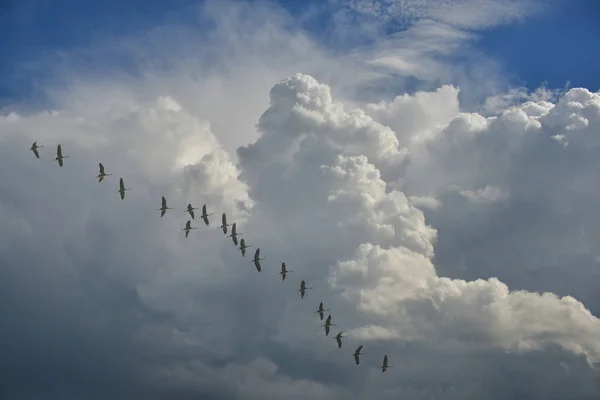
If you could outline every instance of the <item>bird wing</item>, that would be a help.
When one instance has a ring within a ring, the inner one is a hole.
[[[256,248],[258,249],[255,252],[255,256],[253,256],[257,259],[261,258],[260,257],[260,248]]]
[[[39,158],[39,154],[37,149],[36,148],[32,148],[32,150],[36,157]]]
[[[363,345],[360,345],[356,350],[356,354],[360,353],[363,347]]]
[[[167,208],[166,198],[163,195],[162,197],[162,207],[160,208]]]
[[[236,235],[236,223],[233,223],[232,228],[232,237],[235,237]]]
[[[358,354],[354,354],[354,358],[357,365],[359,365],[360,361],[359,359],[359,355]]]
[[[226,217],[226,213],[223,213],[222,216],[222,226],[225,227],[227,226]]]
[[[120,178],[120,190],[123,191],[124,191],[125,187],[124,189],[124,183],[123,178]]]
[[[306,286],[305,285],[305,281],[303,280],[302,279],[301,284],[300,286],[301,290],[305,290]]]
[[[383,367],[387,367],[388,365],[388,359],[387,355],[384,355],[383,363]]]
[[[186,223],[186,228],[184,228],[188,230],[191,229],[191,222],[189,219]]]
[[[340,337],[338,336],[336,336],[336,340],[338,345],[338,348],[341,348],[342,346],[342,341]]]
[[[63,159],[61,158],[59,158],[58,161],[60,167],[64,166],[63,165]]]
[[[286,267],[286,266],[285,262],[282,262],[281,269],[281,273],[284,274],[287,272]]]
[[[104,175],[104,167],[102,163],[99,163],[99,173],[100,175]]]
[[[326,336],[328,335],[330,331],[330,327],[326,325],[325,328]]]
[[[320,302],[319,307],[319,312],[323,312],[324,311],[324,307],[323,302]]]
[[[234,244],[235,245],[237,246],[238,245],[238,241],[236,236],[232,236],[232,240]]]
[[[190,209],[189,212],[189,213],[193,220],[194,218],[195,220],[195,215],[194,211]]]
[[[257,272],[261,272],[261,267],[260,263],[258,259],[256,259],[254,263],[256,268],[259,271]]]
[[[57,147],[57,158],[62,158],[62,149],[60,143]]]
[[[161,211],[161,218],[165,215],[166,211],[167,210],[163,209]]]
[[[104,175],[99,175],[98,180],[99,178],[98,182],[102,182],[104,178]]]
[[[124,199],[125,195],[125,191],[120,191],[120,196],[122,200]]]
[[[323,311],[318,311],[320,318],[321,322],[323,319],[324,315]]]
[[[331,313],[326,320],[326,324],[329,325],[331,324]]]

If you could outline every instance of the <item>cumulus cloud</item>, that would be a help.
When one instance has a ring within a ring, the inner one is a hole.
[[[48,89],[54,106],[47,111],[20,110],[0,116],[0,152],[5,168],[0,169],[0,301],[4,323],[0,328],[0,371],[10,384],[2,389],[7,398],[39,397],[256,398],[308,397],[321,399],[412,398],[581,398],[597,395],[597,373],[588,366],[600,357],[600,300],[593,280],[598,277],[596,243],[599,238],[596,181],[600,95],[582,88],[524,96],[512,93],[489,100],[479,112],[465,112],[459,97],[465,89],[452,84],[365,104],[344,97],[358,88],[350,78],[353,67],[335,77],[337,61],[301,34],[281,29],[286,17],[257,6],[260,28],[225,29],[244,19],[241,12],[221,17],[222,6],[211,3],[203,14],[223,22],[213,46],[227,44],[221,74],[195,59],[173,62],[167,74],[151,67],[139,78],[83,76],[65,87]],[[264,259],[260,275],[216,226],[222,211]],[[205,202],[212,214],[209,228],[197,219],[187,240],[181,231],[187,218],[183,210],[188,201],[197,207]],[[314,312],[321,300],[331,312],[334,325],[347,336],[340,351]],[[259,59],[257,54],[286,54],[278,67]],[[60,169],[52,159],[57,143],[69,157]],[[383,375],[376,369],[386,352],[395,367]],[[93,181],[100,161],[112,175],[100,183]],[[355,367],[351,355],[358,344],[365,345],[361,366]],[[131,189],[123,202],[116,193],[120,176]],[[157,210],[162,195],[173,209],[161,219]],[[39,160],[26,152],[35,139],[43,146]],[[303,300],[296,291],[302,278],[312,287]],[[292,271],[283,283],[277,273],[283,261]],[[145,55],[147,42],[123,43]],[[312,62],[302,61],[305,54],[317,54]]]

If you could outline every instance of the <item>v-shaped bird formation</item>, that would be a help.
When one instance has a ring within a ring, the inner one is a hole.
[[[226,213],[222,212],[221,225],[217,227],[222,229],[223,233],[227,238],[231,238],[234,245],[241,251],[242,257],[245,257],[246,250],[253,245],[247,245],[243,237],[238,241],[238,237],[243,233],[237,231],[237,223],[228,224]],[[198,228],[191,226],[192,220],[195,220],[195,210],[200,210],[189,203],[184,211],[192,218],[185,223],[185,227],[181,230],[185,232],[185,238],[188,238],[190,231]],[[258,272],[262,271],[261,261],[266,259],[265,257],[261,258],[261,248],[257,247],[254,254],[253,259],[249,261],[253,263]],[[52,160],[58,162],[59,167],[63,167],[65,158],[70,157],[63,155],[61,144],[57,144],[56,157]],[[168,210],[173,210],[174,208],[168,207],[166,198],[162,195],[161,200],[161,207],[157,209],[160,213],[160,218],[163,218]],[[207,213],[207,204],[202,204],[200,217],[207,227],[210,223],[208,217],[213,215],[213,213]],[[325,327],[325,336],[329,335],[331,327],[337,325],[332,323],[332,316],[330,313],[321,327]],[[125,191],[131,190],[131,188],[126,188],[122,176],[119,180],[119,193],[121,200],[125,200]],[[99,172],[96,177],[99,183],[103,181],[105,177],[113,175],[105,173],[105,169],[103,164],[99,163]],[[359,345],[353,353],[356,365],[360,365],[360,356],[366,354],[361,352],[364,345]],[[278,274],[282,276],[282,282],[286,280],[287,274],[294,271],[287,269],[286,262],[281,262],[281,270]],[[305,297],[307,291],[314,288],[308,287],[305,280],[301,280],[299,291],[302,299]],[[325,311],[331,311],[324,308],[323,302],[320,302],[317,311],[314,312],[319,315],[320,321],[323,321]],[[38,145],[36,140],[30,147],[36,158],[41,158],[38,149],[45,147]],[[382,365],[380,366],[382,373],[393,366],[388,364],[388,357],[385,353],[383,360]],[[332,339],[335,339],[340,350],[342,346],[343,330]],[[228,235],[228,227],[231,227],[231,234]]]

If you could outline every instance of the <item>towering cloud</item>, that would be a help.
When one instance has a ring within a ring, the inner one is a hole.
[[[354,109],[334,99],[328,86],[307,75],[297,73],[272,86],[269,107],[257,121],[258,139],[238,149],[236,162],[223,148],[208,122],[198,118],[171,94],[146,103],[110,107],[84,113],[68,109],[26,116],[13,114],[0,119],[1,191],[0,304],[12,305],[0,330],[0,352],[8,360],[1,372],[11,379],[10,393],[36,395],[62,384],[65,393],[82,396],[90,391],[69,381],[105,368],[115,383],[105,390],[108,396],[128,393],[181,398],[204,395],[208,398],[277,398],[298,396],[327,399],[412,396],[416,398],[482,396],[493,388],[498,398],[527,393],[543,398],[551,393],[565,393],[565,381],[581,397],[597,390],[587,384],[595,372],[586,366],[600,358],[600,321],[574,296],[552,294],[559,282],[549,280],[528,288],[528,262],[539,264],[554,257],[566,260],[563,269],[584,273],[568,261],[575,254],[596,258],[593,245],[600,237],[597,225],[596,145],[600,120],[600,94],[572,88],[554,104],[544,99],[513,105],[494,116],[460,112],[458,87],[448,86]],[[260,275],[217,227],[222,211],[265,258]],[[341,350],[324,333],[314,312],[321,300],[331,311],[334,323],[348,335]],[[197,207],[205,203],[213,214],[209,228],[199,221],[187,240],[180,231],[187,218],[183,211],[189,201]],[[58,142],[70,157],[60,169],[50,160]],[[351,353],[358,344],[364,344],[366,354],[359,369],[352,362]],[[122,202],[115,193],[120,175],[132,190]],[[376,370],[385,352],[394,367],[382,378]],[[92,179],[100,161],[112,175],[99,184]],[[162,194],[174,209],[161,219],[157,210]],[[520,371],[530,384],[522,386],[501,371]],[[42,146],[39,161],[25,150],[37,138]],[[303,300],[295,290],[303,278],[313,288]],[[293,271],[282,284],[277,274],[282,261]],[[48,364],[58,359],[53,379],[40,378]],[[108,387],[105,380],[94,380],[93,388]]]

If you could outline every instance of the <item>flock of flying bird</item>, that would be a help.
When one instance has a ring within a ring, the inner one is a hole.
[[[245,255],[246,249],[253,246],[245,244],[245,239],[242,237],[238,244],[237,236],[242,234],[237,232],[236,223],[231,224],[227,224],[226,213],[222,213],[222,223],[220,227],[226,236],[231,225],[231,234],[227,236],[232,238],[234,245],[239,247],[243,258]],[[260,258],[260,248],[256,248],[253,259],[249,262],[253,262],[258,272],[262,270],[260,263],[265,258]],[[57,154],[54,160],[58,162],[59,166],[63,168],[63,159],[70,157],[62,155],[62,147],[58,143],[57,150]],[[98,182],[102,182],[106,176],[113,175],[105,173],[104,165],[99,162],[99,173],[96,177]],[[338,326],[331,323],[332,317],[329,313],[324,325],[320,325],[325,328],[325,335],[328,336],[332,326]],[[204,222],[206,226],[210,225],[208,217],[213,213],[207,213],[206,203],[202,207],[202,213],[200,217]],[[162,196],[161,208],[157,209],[161,212],[161,218],[165,215],[166,211],[174,209],[167,206],[166,198]],[[359,345],[353,354],[356,364],[360,365],[360,360],[359,356],[366,354],[361,352],[364,345]],[[132,189],[125,188],[123,178],[120,178],[118,194],[119,193],[122,200],[125,199],[125,191]],[[286,263],[282,261],[280,274],[283,282],[286,278],[287,274],[293,270],[287,270]],[[305,280],[302,279],[299,291],[303,300],[306,290],[313,288],[306,286]],[[187,239],[191,229],[198,229],[191,226],[191,220],[188,219],[183,230]],[[320,302],[318,309],[315,313],[319,314],[321,322],[324,317],[324,312],[329,310],[324,308],[323,302]],[[386,353],[380,368],[383,373],[392,366],[388,364],[388,358]],[[38,145],[36,140],[30,148],[30,149],[39,160],[39,154],[38,149],[44,147]],[[194,211],[199,209],[194,207],[189,203],[185,211],[195,220],[195,215]],[[338,348],[342,347],[343,330],[337,334],[334,338],[337,342]]]

